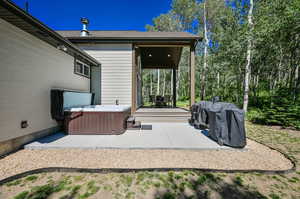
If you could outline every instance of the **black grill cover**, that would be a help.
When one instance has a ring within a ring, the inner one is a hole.
[[[209,115],[209,135],[212,139],[216,141],[221,145],[227,145],[233,147],[243,148],[246,144],[246,136],[244,120],[244,111],[237,108],[234,104],[226,103],[218,102],[220,103],[215,103],[210,107],[208,111]]]
[[[201,101],[199,102],[194,104],[191,108],[191,117],[190,124],[192,125],[196,128],[205,128],[207,127],[209,123],[209,119],[208,112],[209,107],[213,105],[213,103],[209,101]]]
[[[209,101],[201,101],[199,104],[197,112],[198,112],[198,121],[197,119],[196,124],[201,124],[208,125],[209,123],[209,118],[208,111],[211,106],[213,106],[213,103]]]

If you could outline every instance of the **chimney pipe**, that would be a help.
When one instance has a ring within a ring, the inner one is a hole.
[[[84,37],[89,36],[89,31],[87,29],[87,25],[89,24],[89,20],[86,18],[81,18],[81,22],[83,25],[83,27],[81,31],[81,36]]]

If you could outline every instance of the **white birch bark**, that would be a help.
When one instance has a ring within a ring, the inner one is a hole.
[[[166,74],[164,69],[163,71],[163,97],[165,95],[166,85]]]
[[[171,76],[170,89],[170,94],[173,95],[173,71],[171,71]]]
[[[203,4],[204,8],[203,20],[204,26],[204,37],[205,41],[204,52],[204,59],[203,70],[201,74],[201,99],[204,100],[205,96],[205,79],[207,66],[208,48],[209,44],[208,33],[207,26],[207,22],[206,18],[207,18],[206,6],[206,2],[205,0]]]
[[[298,89],[298,85],[299,81],[298,83],[299,79],[299,65],[297,65],[295,71],[294,86],[294,94],[293,99],[294,97],[294,103],[296,101]]]
[[[161,94],[160,93],[160,69],[158,69],[157,74],[158,76],[157,79],[158,77],[157,82],[157,95]]]
[[[249,32],[248,40],[247,57],[247,62],[245,68],[244,87],[244,92],[243,109],[246,113],[248,109],[249,95],[249,82],[251,71],[250,65],[251,63],[252,44],[252,40],[253,24],[253,8],[254,4],[253,0],[250,0],[250,8],[248,14],[248,18]]]
[[[153,91],[153,84],[152,86],[153,82],[152,84],[153,80],[153,74],[151,70],[150,73],[150,95],[152,95]]]

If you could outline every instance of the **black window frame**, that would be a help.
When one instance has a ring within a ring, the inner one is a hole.
[[[91,73],[91,66],[77,59],[75,59],[74,62],[74,74],[76,74],[90,79]],[[78,64],[81,64],[81,68],[78,72],[77,68],[78,70]],[[88,74],[86,74],[86,68],[88,68]]]

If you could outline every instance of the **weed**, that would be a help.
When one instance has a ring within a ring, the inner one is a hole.
[[[79,196],[80,199],[88,198],[89,197],[93,195],[99,191],[100,187],[96,186],[95,185],[95,181],[91,180],[93,181],[88,182],[87,185],[87,189],[85,193]]]
[[[145,173],[141,172],[140,171],[137,175],[136,180],[136,184],[140,184],[145,178]]]
[[[29,193],[28,191],[24,191],[20,193],[13,198],[15,199],[26,199],[26,198]]]
[[[128,192],[125,197],[127,199],[135,198],[134,197],[135,193],[133,192]]]
[[[288,182],[297,183],[299,180],[299,178],[295,177],[293,177],[287,181],[290,181]]]
[[[280,196],[276,195],[278,194],[272,193],[268,195],[270,196],[269,197],[272,199],[280,199]]]
[[[181,175],[177,174],[173,177],[177,180],[179,180],[183,178]]]
[[[121,177],[121,182],[127,186],[128,187],[130,187],[131,186],[133,181],[133,177],[128,175],[123,175],[119,176]]]
[[[75,185],[75,186],[71,188],[71,192],[70,193],[65,195],[59,198],[62,199],[67,199],[74,198],[74,197],[78,192],[81,187],[81,185]]]
[[[153,183],[154,187],[159,188],[161,186],[160,182],[155,182]]]
[[[73,176],[75,182],[76,181],[80,181],[84,179],[84,176]]]
[[[181,182],[179,185],[179,190],[182,192],[184,192],[186,184],[186,182]]]
[[[28,181],[36,181],[38,178],[38,176],[34,175],[33,175],[26,177],[25,180]]]
[[[29,194],[26,198],[35,199],[41,199],[46,198],[50,195],[56,191],[55,188],[55,186],[51,184],[45,184],[47,185],[33,187]]]
[[[139,188],[139,192],[143,194],[144,196],[146,194],[146,190],[142,188]]]
[[[170,192],[167,192],[163,194],[162,199],[175,199],[176,197],[176,195],[175,194]]]
[[[203,175],[205,175],[207,179],[213,182],[216,182],[218,178],[218,176],[217,178],[214,174],[210,173],[206,173]]]
[[[69,179],[70,178],[64,178],[64,179],[58,182],[58,183],[54,188],[54,192],[58,192],[62,190],[67,188],[66,185],[68,185],[72,183]]]
[[[243,180],[241,176],[236,176],[233,181],[234,183],[240,186],[244,185],[243,184]]]
[[[169,171],[168,174],[168,175],[171,180],[174,176],[174,172],[173,171]]]
[[[110,185],[105,185],[104,184],[103,189],[107,191],[112,191],[112,186]]]
[[[203,176],[199,176],[195,183],[197,184],[195,185],[200,185],[204,184],[207,180],[208,179],[206,175],[201,175]]]
[[[15,186],[21,184],[22,180],[21,179],[17,179],[17,180],[10,182],[6,183],[6,186],[10,187],[11,186]]]

